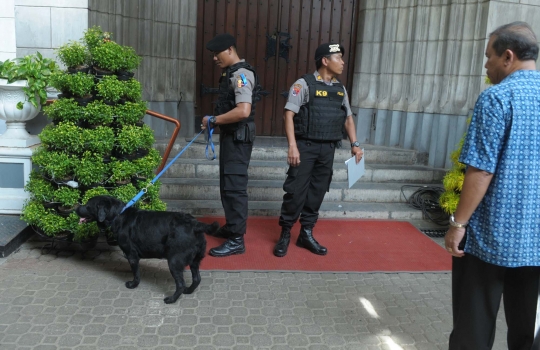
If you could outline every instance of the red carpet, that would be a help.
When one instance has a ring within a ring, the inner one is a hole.
[[[292,230],[291,241],[287,255],[281,258],[275,257],[272,252],[275,244],[279,238],[280,228],[277,217],[249,217],[246,238],[246,253],[218,259],[207,254],[201,265],[201,270],[255,271],[367,272],[414,272],[451,271],[451,257],[445,250],[410,224],[406,222],[375,220],[320,219],[314,230],[314,235],[318,242],[328,248],[328,255],[319,256],[295,245],[300,229],[298,222]],[[207,249],[217,246],[225,240],[207,236]],[[209,223],[217,221],[222,225],[226,220],[221,217],[206,217],[199,220]]]

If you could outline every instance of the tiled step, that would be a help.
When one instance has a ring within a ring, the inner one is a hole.
[[[360,182],[420,182],[425,183],[440,182],[444,174],[444,170],[417,165],[405,165],[371,164],[367,163],[365,167],[366,171]],[[173,178],[184,178],[215,179],[219,178],[219,160],[210,161],[205,159],[200,159],[178,158],[169,168],[163,176]],[[259,160],[252,160],[248,169],[249,178],[253,180],[285,180],[288,167],[286,161],[282,160],[278,161],[270,160],[265,161]],[[339,161],[334,163],[333,181],[347,181],[347,172],[345,163]]]
[[[422,212],[412,208],[408,205],[404,203],[361,203],[339,202],[323,202],[320,211],[320,218],[346,218],[351,219],[360,218],[364,219],[407,220],[422,220]],[[196,216],[225,216],[220,201],[210,200],[177,200],[165,199],[169,211],[181,211],[190,213]],[[249,201],[248,205],[250,216],[279,216],[282,201]]]
[[[405,201],[404,196],[408,197],[420,187],[410,187],[413,186],[424,186],[424,184],[407,184],[403,187],[404,184],[392,183],[356,183],[353,187],[349,189],[347,183],[335,181],[331,183],[330,191],[326,193],[324,202],[338,202],[342,201],[346,202],[381,203],[397,203]],[[163,178],[160,193],[160,197],[164,199],[203,200],[219,200],[219,180],[211,179]],[[282,199],[284,192],[282,188],[284,181],[274,180],[252,180],[250,179],[248,183],[248,191],[249,199],[253,201],[278,201]]]

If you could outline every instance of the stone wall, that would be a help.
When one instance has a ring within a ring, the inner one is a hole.
[[[485,47],[490,32],[499,26],[516,20],[527,21],[540,36],[540,23],[534,19],[540,17],[540,0],[440,0],[436,1],[420,0],[367,0],[360,3],[357,50],[351,103],[358,116],[358,136],[361,141],[378,145],[397,146],[429,153],[428,165],[442,167],[450,167],[449,154],[453,151],[467,127],[466,121],[480,92],[485,88]]]
[[[89,26],[100,25],[103,30],[113,32],[113,39],[123,45],[132,46],[143,58],[142,65],[135,74],[143,86],[143,99],[149,101],[149,109],[180,120],[182,127],[180,135],[185,136],[193,135],[194,131],[195,80],[197,1],[193,0],[128,1],[121,0],[89,0]],[[174,129],[172,124],[146,115],[145,122],[153,128],[157,138],[169,138]]]

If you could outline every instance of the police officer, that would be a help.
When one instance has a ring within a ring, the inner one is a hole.
[[[300,216],[301,229],[296,245],[319,255],[327,255],[327,249],[318,243],[313,236],[313,229],[318,217],[318,212],[332,179],[334,154],[336,145],[342,138],[344,129],[351,143],[351,153],[356,156],[357,164],[364,155],[356,138],[356,131],[346,89],[336,78],[343,70],[344,63],[343,59],[344,49],[341,45],[328,43],[319,46],[315,51],[316,71],[312,74],[306,74],[291,86],[284,114],[285,129],[289,146],[287,159],[289,166],[288,175],[283,186],[284,192],[279,224],[282,228],[280,238],[273,251],[275,256],[282,257],[286,255],[290,239],[291,228]]]
[[[219,96],[213,116],[207,116],[203,118],[201,127],[205,128],[209,125],[220,127],[220,147],[219,156],[220,178],[220,195],[226,218],[226,223],[217,234],[227,239],[223,244],[210,250],[209,254],[218,257],[223,257],[235,254],[241,254],[245,252],[244,237],[248,212],[248,197],[247,192],[248,170],[255,133],[254,113],[258,87],[258,77],[253,68],[244,60],[239,58],[235,45],[237,40],[229,34],[219,34],[207,43],[206,48],[212,52],[214,63],[223,69],[219,84]]]

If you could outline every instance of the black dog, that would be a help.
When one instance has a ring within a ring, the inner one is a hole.
[[[131,207],[120,213],[126,204],[112,196],[97,196],[90,199],[86,205],[77,207],[76,213],[81,217],[81,221],[96,221],[101,229],[110,228],[121,249],[128,260],[134,276],[133,281],[126,282],[126,287],[131,289],[137,287],[140,281],[139,259],[150,258],[167,259],[169,268],[176,284],[176,292],[163,300],[167,304],[176,302],[182,293],[191,294],[201,282],[199,267],[206,250],[206,240],[203,233],[214,234],[218,229],[220,225],[216,222],[210,225],[197,221],[192,215],[178,212],[157,212],[141,210]],[[183,276],[184,268],[189,265],[192,275],[192,285],[187,289]]]

